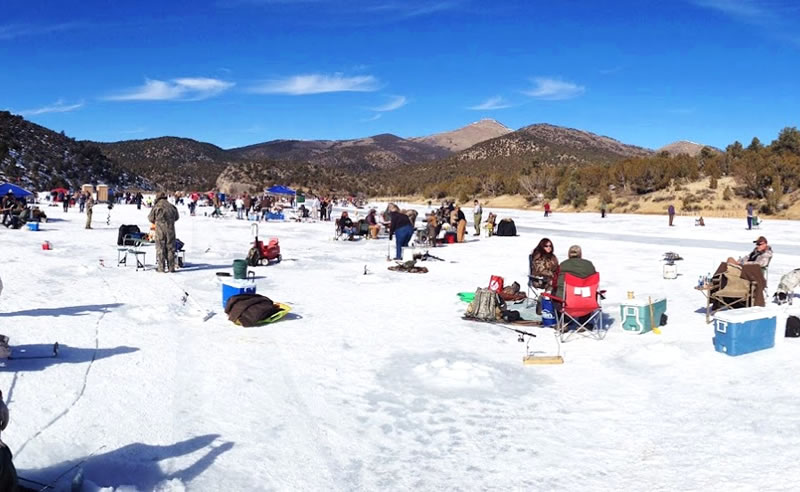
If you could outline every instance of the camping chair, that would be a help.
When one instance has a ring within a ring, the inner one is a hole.
[[[528,272],[527,293],[528,302],[526,302],[526,306],[530,306],[532,299],[538,304],[540,301],[540,296],[550,284],[550,283],[546,277],[539,275],[534,275],[532,270],[533,260],[533,255],[532,253],[528,255],[529,263],[528,261],[529,268]]]
[[[606,336],[606,331],[603,320],[602,307],[600,300],[604,298],[604,291],[598,291],[600,273],[595,273],[583,279],[566,272],[564,279],[564,295],[563,299],[544,291],[541,296],[549,298],[561,304],[561,308],[556,317],[556,334],[563,343],[578,335],[593,338],[600,340]]]
[[[728,309],[735,309],[743,307],[750,307],[754,305],[754,297],[756,286],[756,282],[741,278],[741,268],[734,265],[729,265],[726,271],[718,273],[712,277],[710,290],[708,294],[706,313],[706,322],[710,323],[711,315],[721,310]]]
[[[751,227],[754,229],[760,229],[760,225],[762,222],[759,218],[759,217],[754,215],[752,218],[751,223]]]

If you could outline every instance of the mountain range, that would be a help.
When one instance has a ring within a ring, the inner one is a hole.
[[[455,130],[427,136],[407,138],[386,134],[347,140],[275,140],[238,148],[228,149],[186,138],[166,137],[105,143],[75,140],[5,112],[0,112],[0,177],[39,189],[54,186],[78,187],[84,182],[104,182],[123,187],[178,189],[204,189],[229,187],[259,189],[272,182],[369,192],[391,181],[393,176],[444,172],[456,168],[515,173],[528,163],[537,162],[557,165],[562,163],[581,164],[611,162],[628,157],[652,155],[655,151],[627,144],[585,131],[546,124],[534,124],[514,131],[493,120],[485,119]],[[679,142],[660,149],[670,152],[699,152],[703,145],[679,146]]]

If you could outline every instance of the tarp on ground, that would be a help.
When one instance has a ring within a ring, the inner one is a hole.
[[[33,193],[20,187],[9,183],[5,183],[0,186],[0,196],[6,195],[10,191],[18,198],[23,198],[31,195]]]
[[[295,191],[285,186],[280,185],[276,185],[266,189],[267,193],[273,194],[288,195],[295,195],[296,193]]]

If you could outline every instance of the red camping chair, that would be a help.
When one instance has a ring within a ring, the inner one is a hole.
[[[566,272],[564,276],[564,299],[545,292],[540,294],[561,304],[561,309],[557,316],[556,331],[562,342],[569,341],[572,337],[579,335],[597,339],[603,339],[607,333],[604,325],[600,300],[604,298],[605,291],[598,291],[600,275],[595,273],[583,279]]]

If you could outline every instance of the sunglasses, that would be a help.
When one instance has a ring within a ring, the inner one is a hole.
[[[760,243],[757,243],[757,246],[765,245],[767,243],[762,242],[758,242]]]
[[[551,248],[553,247],[552,244],[548,244],[543,246],[545,248]]]

